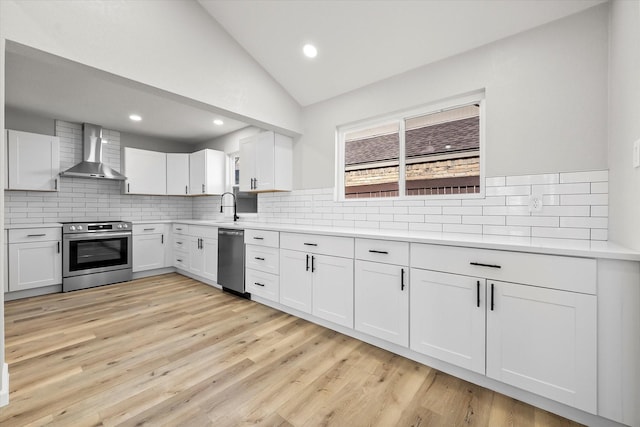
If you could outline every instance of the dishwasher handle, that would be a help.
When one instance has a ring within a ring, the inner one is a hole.
[[[218,235],[221,236],[244,236],[244,230],[227,229],[223,229],[219,228],[218,231]]]

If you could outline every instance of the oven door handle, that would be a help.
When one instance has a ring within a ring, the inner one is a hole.
[[[132,232],[108,232],[104,233],[84,233],[80,234],[64,235],[63,238],[67,240],[83,240],[100,238],[121,237],[128,237],[132,236]]]

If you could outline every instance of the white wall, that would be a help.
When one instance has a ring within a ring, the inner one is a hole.
[[[190,153],[195,151],[195,145],[182,143],[166,139],[164,139],[143,135],[120,131],[120,143],[122,147],[126,147],[137,148],[147,150],[171,153]]]
[[[5,124],[8,129],[17,130],[48,135],[55,135],[55,120],[53,119],[37,116],[25,111],[7,107],[5,105],[5,111],[4,115],[5,119]]]
[[[297,189],[331,187],[334,181],[334,147],[336,126],[425,104],[486,87],[486,177],[496,176],[607,169],[607,82],[608,4],[578,14],[439,62],[411,71],[321,103],[303,108],[303,135],[294,147],[294,184]]]
[[[249,126],[219,137],[207,142],[198,145],[196,149],[197,150],[208,148],[223,151],[228,154],[239,151],[239,141],[244,138],[254,135],[263,131],[262,129],[253,126]]]
[[[640,168],[632,168],[632,157],[633,141],[640,139],[640,2],[614,0],[611,5],[610,62],[609,139],[610,188],[610,239],[640,251]]]
[[[8,379],[4,377],[5,350],[4,329],[4,291],[0,295],[0,405],[4,404],[4,393],[8,399],[9,390],[3,389],[3,384],[8,383]],[[4,120],[4,107],[5,91],[4,87],[5,51],[5,41],[0,36],[0,131],[4,134],[5,125]],[[0,198],[0,223],[4,223],[4,204],[5,154],[5,138],[3,137],[0,144],[0,184],[0,193],[3,195]],[[0,232],[0,260],[4,260],[6,255],[5,252],[5,234]],[[0,261],[0,277],[4,279],[5,271],[5,263]],[[4,6],[0,0],[0,16],[4,15]]]
[[[297,132],[300,128],[300,107],[269,74],[247,54],[197,2],[160,0],[115,1],[107,0],[83,1],[60,0],[56,1],[32,1],[2,0],[3,5],[0,20],[0,37],[7,39],[205,103],[219,108],[230,117],[256,124],[264,124],[282,131]]]

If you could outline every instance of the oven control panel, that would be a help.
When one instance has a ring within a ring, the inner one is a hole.
[[[108,221],[104,222],[97,222],[75,223],[67,223],[63,224],[63,234],[77,233],[116,232],[129,231],[133,228],[131,222],[121,221]]]

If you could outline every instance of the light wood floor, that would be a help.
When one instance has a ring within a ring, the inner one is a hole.
[[[0,409],[0,426],[86,426],[103,425],[230,426],[253,424],[272,426],[566,426],[575,424],[551,414],[335,332],[253,302],[243,300],[174,273],[94,289],[6,302],[6,356],[10,373],[10,405]]]

